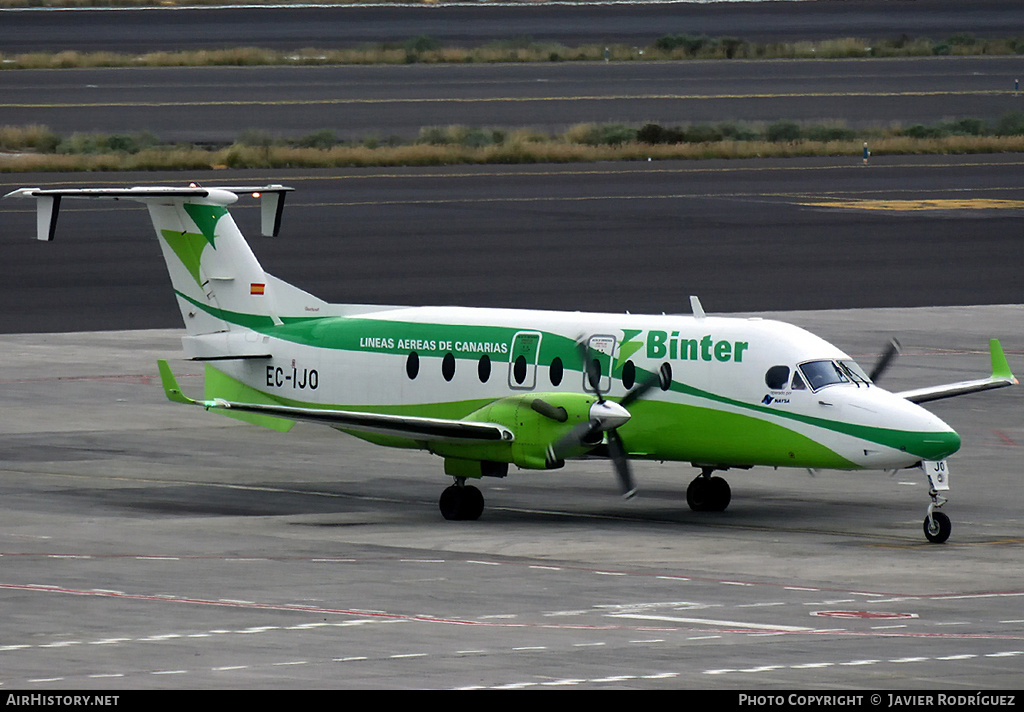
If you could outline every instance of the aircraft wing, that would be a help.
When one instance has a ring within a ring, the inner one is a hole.
[[[167,362],[161,359],[158,364],[164,389],[169,401],[200,406],[207,410],[220,410],[237,413],[247,413],[294,421],[318,423],[344,430],[363,432],[402,437],[420,441],[471,442],[511,442],[514,438],[513,433],[505,427],[491,423],[373,413],[354,411],[298,407],[268,404],[233,402],[217,398],[212,400],[194,400],[183,394]]]
[[[935,400],[1014,385],[1018,383],[1017,379],[1013,376],[1000,343],[997,339],[990,339],[990,348],[992,368],[992,373],[990,377],[899,392],[896,395],[918,404]]]

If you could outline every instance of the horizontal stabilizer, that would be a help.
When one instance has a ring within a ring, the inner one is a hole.
[[[992,373],[990,377],[899,392],[894,394],[916,404],[972,393],[1015,385],[1019,383],[1011,371],[999,340],[992,338],[990,342]]]
[[[268,345],[269,337],[250,331],[231,331],[197,335],[187,335],[182,338],[182,344],[186,356],[192,360],[203,361],[249,359],[266,359],[272,356]]]
[[[236,202],[240,193],[249,193],[261,200],[261,231],[266,236],[276,236],[279,231],[284,203],[284,194],[295,189],[280,185],[213,187],[208,188],[195,186],[183,187],[85,188],[53,189],[23,188],[8,193],[5,197],[35,198],[37,202],[37,239],[44,241],[53,240],[61,198],[126,200],[147,203],[167,199],[181,199],[186,198],[199,199],[209,203],[226,206]]]

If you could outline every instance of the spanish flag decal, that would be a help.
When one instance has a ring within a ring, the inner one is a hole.
[[[265,283],[251,283],[250,288],[250,295],[264,295],[265,291]]]

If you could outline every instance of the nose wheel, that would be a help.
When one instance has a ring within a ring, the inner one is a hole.
[[[939,495],[936,490],[931,489],[929,493],[932,498],[932,502],[929,506],[927,515],[923,522],[923,532],[930,543],[945,543],[951,534],[951,521],[949,517],[936,509],[944,504],[947,500]]]

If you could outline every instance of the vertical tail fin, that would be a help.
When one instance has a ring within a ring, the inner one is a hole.
[[[279,229],[285,194],[293,189],[278,185],[259,187],[221,188],[185,188],[143,187],[123,189],[91,188],[42,190],[35,188],[23,188],[10,193],[8,197],[31,197],[37,199],[37,238],[51,241],[62,198],[129,200],[147,205],[166,264],[188,334],[192,337],[268,327],[289,318],[326,316],[326,303],[266,273],[261,266],[226,208],[237,201],[240,193],[250,193],[261,199],[262,232],[273,236]]]

